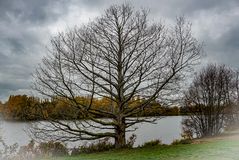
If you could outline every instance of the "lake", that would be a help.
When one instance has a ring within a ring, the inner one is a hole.
[[[136,146],[140,145],[148,141],[156,139],[160,139],[164,144],[170,144],[173,140],[181,138],[182,128],[181,122],[183,117],[181,116],[169,116],[158,120],[155,123],[157,124],[142,123],[135,125],[138,129],[135,131],[127,134],[127,139],[132,133],[136,134],[137,138],[135,143],[135,147]],[[27,134],[26,131],[30,125],[30,123],[26,122],[16,122],[2,121],[1,125],[1,130],[2,136],[5,141],[8,145],[16,143],[20,146],[28,144],[31,139]],[[71,142],[73,143],[68,143],[68,146],[71,147],[77,146],[82,142]]]

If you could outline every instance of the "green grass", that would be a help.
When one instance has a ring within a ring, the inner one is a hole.
[[[157,146],[145,148],[118,150],[105,152],[89,154],[82,154],[78,156],[72,157],[71,156],[67,157],[52,158],[48,160],[239,160],[239,140],[220,140],[212,142],[208,142],[197,144],[174,145],[170,146]]]

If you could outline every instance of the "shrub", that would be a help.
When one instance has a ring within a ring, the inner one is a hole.
[[[60,142],[56,142],[51,141],[47,142],[41,142],[37,147],[37,148],[41,154],[46,155],[59,156],[68,155],[68,150],[66,146]]]
[[[162,140],[157,139],[156,140],[152,140],[144,143],[141,147],[150,147],[159,145],[163,145],[161,141]]]
[[[134,134],[132,134],[127,141],[126,146],[124,147],[129,148],[133,148],[133,146],[136,140],[136,135]]]
[[[86,143],[81,146],[77,148],[73,148],[71,151],[71,155],[79,155],[81,153],[90,153],[106,151],[110,150],[115,148],[115,147],[112,141],[110,141],[110,138],[105,138],[101,139],[93,143],[91,143],[87,145],[87,143]],[[136,139],[136,135],[134,134],[132,134],[129,138],[126,143],[125,148],[132,148],[134,144]]]
[[[33,140],[31,140],[27,145],[23,146],[21,146],[16,156],[18,159],[25,159],[23,160],[27,159],[25,160],[32,159],[36,159],[34,158],[38,155],[37,154],[35,147],[35,141]]]
[[[16,143],[12,145],[7,145],[3,139],[2,138],[1,136],[0,139],[0,160],[11,160],[16,155],[18,146]]]
[[[105,139],[101,139],[94,143],[88,144],[90,145],[85,144],[79,147],[79,152],[82,153],[91,153],[96,152],[107,151],[114,148],[114,144],[111,142],[109,138],[103,138]],[[75,150],[74,152],[76,152]]]
[[[47,142],[43,142],[39,144],[35,144],[34,140],[31,140],[27,145],[23,146],[20,147],[19,150],[17,150],[18,148],[17,144],[12,145],[10,146],[6,145],[4,141],[0,138],[0,160],[30,160],[44,156],[59,156],[68,155],[68,151],[65,145],[59,142],[55,142],[51,141]]]
[[[179,139],[175,140],[171,143],[172,145],[185,144],[191,144],[192,142],[192,140],[190,139],[182,139],[178,140]]]
[[[187,127],[185,123],[189,122],[188,121],[187,119],[182,122],[183,126],[182,130],[183,128],[183,131],[181,135],[183,139],[191,139],[192,140],[194,136],[193,135],[194,132],[192,128],[191,127]]]
[[[80,148],[79,147],[75,147],[71,149],[71,156],[79,155],[81,152],[80,153]]]

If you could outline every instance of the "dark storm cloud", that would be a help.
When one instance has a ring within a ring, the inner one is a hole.
[[[34,70],[37,64],[46,53],[45,45],[48,45],[50,37],[55,35],[59,31],[63,31],[67,28],[87,22],[90,17],[91,21],[95,16],[99,16],[106,8],[113,4],[120,4],[123,2],[130,3],[137,9],[142,7],[150,9],[150,18],[156,21],[161,20],[165,20],[170,22],[174,21],[176,16],[183,15],[193,23],[193,31],[198,39],[205,42],[205,51],[207,56],[202,60],[206,62],[214,62],[225,63],[234,67],[239,67],[239,37],[239,0],[148,0],[130,0],[126,1],[116,0],[0,0],[0,89],[0,100],[6,100],[9,94],[28,93],[31,80],[31,74]]]
[[[221,0],[181,0],[177,1],[171,0],[167,1],[165,0],[164,3],[166,6],[168,2],[169,4],[170,2],[170,12],[172,13],[176,12],[180,12],[188,16],[193,15],[193,13],[198,13],[199,11],[214,10],[218,11],[219,12],[225,10],[226,10],[236,4],[237,0],[227,0],[229,1]],[[173,9],[175,10],[172,12],[172,10]],[[162,6],[163,8],[163,5]]]
[[[62,1],[34,0],[36,1],[28,0],[0,0],[0,49],[0,99],[6,99],[7,95],[15,91],[20,90],[29,89],[30,81],[31,77],[31,73],[34,69],[34,66],[38,63],[40,58],[44,51],[44,41],[50,37],[49,32],[44,28],[56,21],[63,15],[67,12],[67,7],[65,4],[66,1]]]
[[[215,39],[207,39],[206,47],[208,54],[208,58],[212,60],[213,62],[224,63],[233,67],[239,68],[239,21],[235,26],[231,26],[230,28],[217,38]]]
[[[219,46],[220,50],[221,50],[230,54],[234,52],[239,51],[239,21],[238,24],[235,26],[230,28],[230,30],[229,30],[222,35],[218,41],[219,41]],[[239,53],[238,54],[239,56]]]
[[[1,0],[0,3],[0,17],[6,21],[8,21],[12,18],[18,19],[20,22],[29,21],[33,24],[40,24],[45,23],[60,17],[60,15],[65,13],[67,9],[66,4],[67,0],[60,0],[56,1],[50,0]]]

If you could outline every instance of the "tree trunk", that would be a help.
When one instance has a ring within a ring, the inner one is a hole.
[[[126,143],[126,134],[125,136],[126,130],[125,119],[121,119],[119,123],[118,124],[118,125],[115,130],[115,148],[121,148],[125,147]]]

